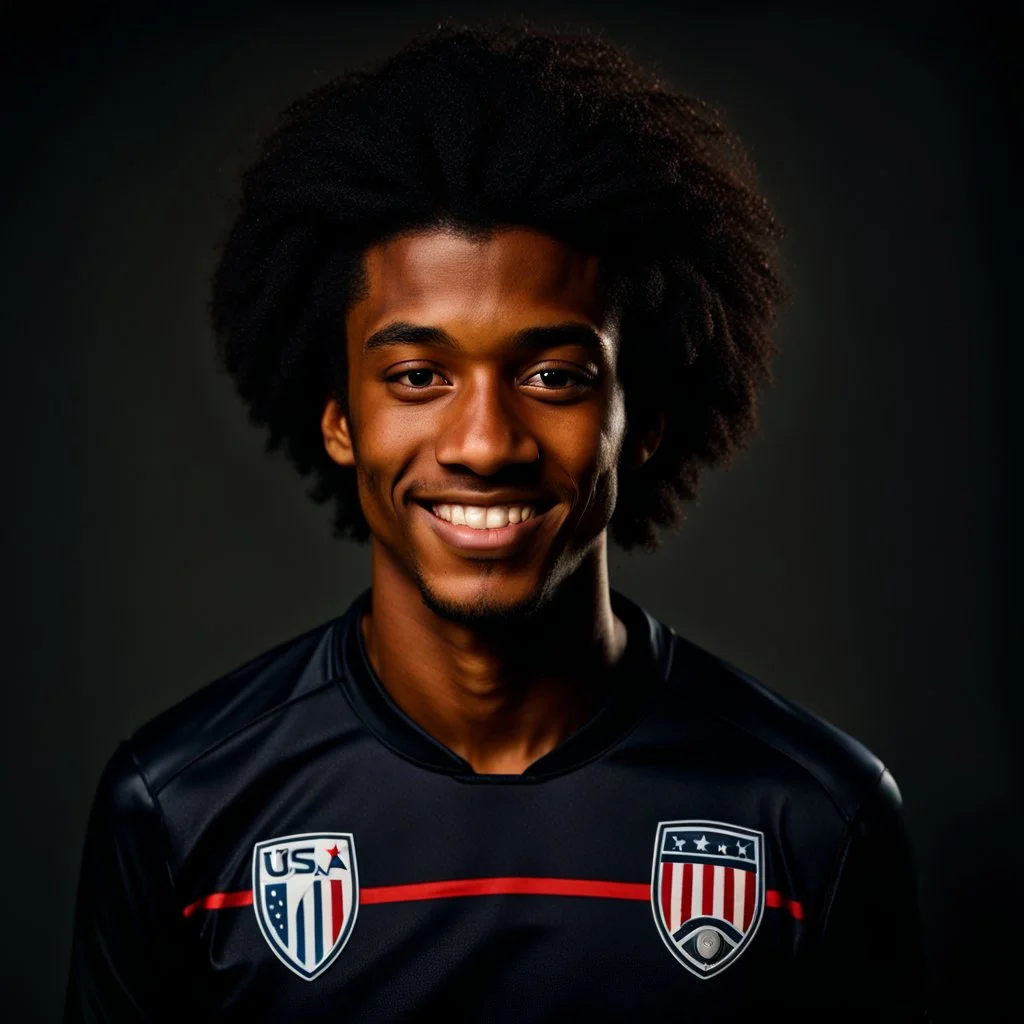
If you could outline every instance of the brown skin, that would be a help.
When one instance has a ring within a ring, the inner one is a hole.
[[[368,287],[346,314],[349,377],[348,410],[329,400],[321,420],[325,446],[335,463],[356,468],[361,506],[372,532],[372,602],[362,625],[371,662],[390,695],[410,718],[482,773],[519,773],[579,728],[596,710],[628,643],[624,625],[610,610],[606,529],[614,509],[619,468],[637,468],[655,451],[662,421],[627,435],[622,388],[617,376],[618,328],[602,307],[597,281],[598,259],[530,229],[501,229],[483,242],[441,229],[423,230],[373,247],[364,255]],[[485,551],[463,548],[438,528],[430,506],[440,500],[477,505],[531,503],[538,508],[536,521],[503,546]],[[425,337],[397,324],[439,329],[446,337]],[[533,330],[559,325],[560,333]]]

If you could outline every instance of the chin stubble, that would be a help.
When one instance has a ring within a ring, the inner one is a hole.
[[[417,567],[416,580],[423,602],[430,611],[442,618],[481,629],[502,628],[527,622],[549,602],[553,588],[545,585],[527,599],[511,604],[504,604],[488,600],[480,600],[469,602],[451,601],[438,595],[431,587]]]

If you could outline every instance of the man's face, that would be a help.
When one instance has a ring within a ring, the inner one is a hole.
[[[375,555],[417,584],[428,606],[447,617],[468,621],[526,613],[538,607],[589,558],[604,557],[604,533],[615,506],[617,466],[625,434],[624,400],[616,371],[617,333],[598,300],[597,259],[528,229],[509,229],[480,242],[443,230],[426,230],[375,246],[364,255],[368,287],[346,316],[349,380],[347,413],[329,401],[323,419],[325,443],[334,461],[356,467],[360,500],[376,546]]]

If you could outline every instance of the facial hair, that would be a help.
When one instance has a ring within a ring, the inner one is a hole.
[[[440,617],[450,621],[471,627],[481,632],[505,630],[528,623],[534,616],[548,605],[557,588],[545,585],[523,600],[513,604],[502,604],[487,600],[475,600],[471,602],[458,602],[445,599],[433,591],[417,564],[415,573],[417,585],[424,603],[429,610]]]

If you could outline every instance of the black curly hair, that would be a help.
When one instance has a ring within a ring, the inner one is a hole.
[[[750,159],[717,112],[703,101],[666,89],[596,33],[541,32],[528,27],[471,28],[442,23],[370,71],[354,71],[332,79],[288,106],[244,177],[242,203],[214,276],[211,309],[222,364],[233,377],[255,423],[269,427],[268,450],[282,445],[301,475],[314,474],[311,499],[336,502],[335,533],[365,540],[370,532],[359,506],[354,470],[337,466],[325,452],[319,421],[332,395],[344,408],[346,392],[344,313],[365,286],[363,252],[380,241],[417,229],[445,226],[484,236],[502,226],[530,227],[597,255],[619,318],[620,366],[629,425],[644,423],[654,409],[665,415],[665,433],[656,454],[639,470],[622,473],[610,533],[623,548],[658,546],[658,528],[682,524],[685,503],[697,497],[701,468],[723,464],[748,441],[756,426],[759,389],[770,382],[771,327],[786,290],[777,267],[775,245],[783,231],[757,187]]]

